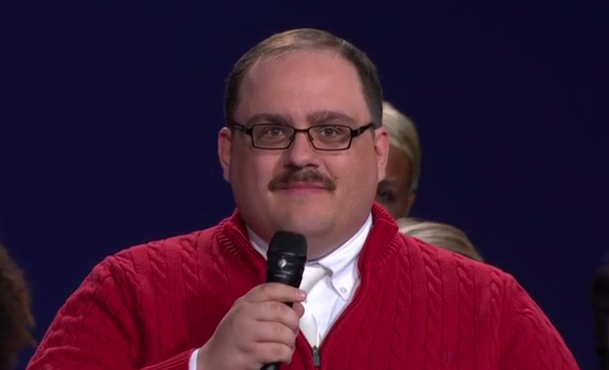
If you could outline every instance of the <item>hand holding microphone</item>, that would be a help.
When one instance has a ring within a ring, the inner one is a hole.
[[[266,283],[254,288],[236,301],[217,327],[212,337],[199,351],[197,361],[197,370],[277,370],[280,364],[290,362],[294,349],[300,318],[304,312],[304,307],[299,303],[305,300],[305,293],[296,288],[300,285],[306,261],[306,241],[303,235],[287,232],[277,232],[271,240],[267,254],[267,266]]]

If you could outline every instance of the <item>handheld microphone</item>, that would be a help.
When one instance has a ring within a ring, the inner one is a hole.
[[[307,245],[305,237],[301,234],[284,231],[279,231],[274,234],[269,244],[267,255],[267,259],[266,282],[277,282],[298,288],[301,282],[307,258]],[[264,364],[261,370],[279,370],[280,363]],[[291,303],[285,303],[291,307]]]

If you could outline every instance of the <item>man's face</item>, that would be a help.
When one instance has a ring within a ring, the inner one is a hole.
[[[412,180],[411,175],[411,163],[407,155],[401,150],[393,146],[390,146],[385,178],[379,183],[376,198],[377,202],[384,207],[387,212],[395,219],[408,216],[411,207],[414,201],[415,196],[411,189]]]
[[[371,209],[378,181],[384,177],[388,148],[388,139],[383,129],[369,130],[354,138],[349,149],[340,151],[320,151],[313,147],[306,134],[298,133],[290,147],[283,150],[267,150],[253,147],[251,137],[239,130],[232,132],[224,127],[219,134],[219,154],[225,179],[231,183],[236,203],[247,225],[267,242],[275,231],[284,230],[302,233],[308,238],[310,256],[323,255],[349,238],[361,227]],[[370,123],[371,118],[356,69],[347,61],[331,51],[296,51],[284,56],[261,61],[248,72],[241,85],[239,103],[234,116],[234,122],[250,127],[254,124],[282,124],[302,129],[320,125],[346,125],[356,129]]]

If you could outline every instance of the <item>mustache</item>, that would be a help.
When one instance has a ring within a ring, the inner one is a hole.
[[[295,170],[289,169],[276,177],[269,182],[268,188],[270,191],[274,191],[288,187],[293,183],[311,183],[320,186],[325,189],[332,191],[336,190],[336,184],[329,178],[317,171],[311,169],[301,170]]]

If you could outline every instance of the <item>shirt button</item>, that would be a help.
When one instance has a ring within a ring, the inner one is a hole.
[[[340,290],[341,293],[346,293],[347,291],[347,289],[343,287],[341,287]]]

